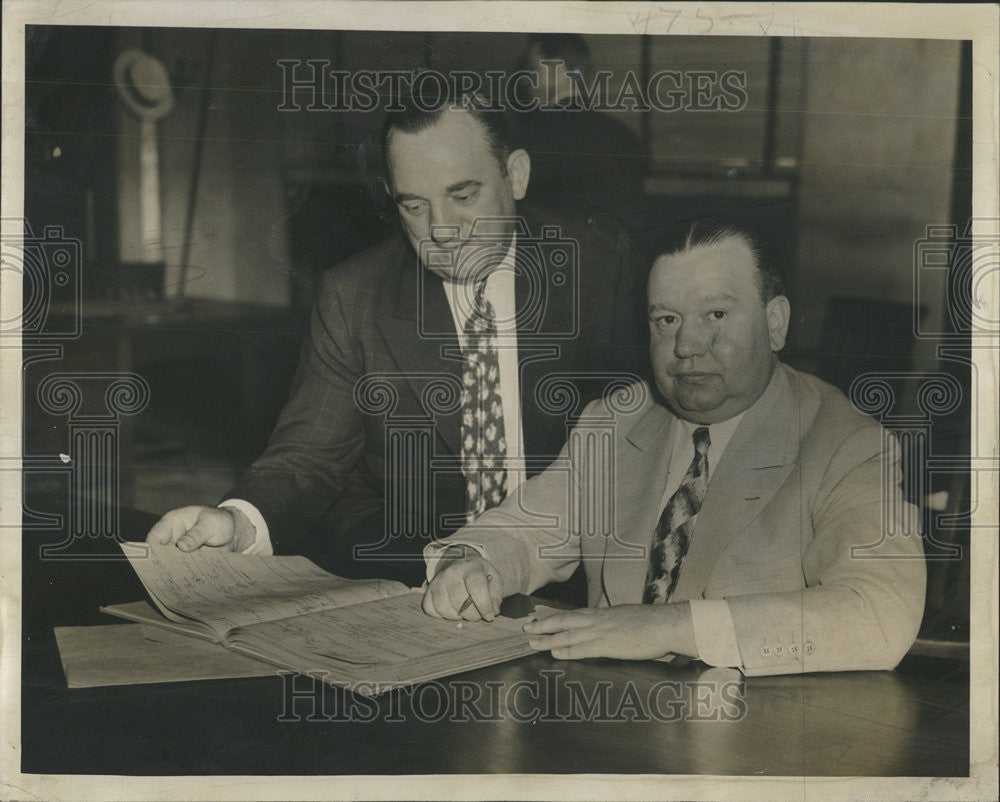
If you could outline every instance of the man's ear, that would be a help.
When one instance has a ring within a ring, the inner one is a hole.
[[[524,149],[516,149],[509,154],[506,161],[507,176],[515,200],[522,200],[526,193],[529,181],[531,168],[530,157]]]
[[[778,295],[766,304],[766,315],[769,332],[770,345],[773,352],[778,352],[784,347],[790,318],[790,305],[788,299],[783,295]]]
[[[381,186],[386,194],[391,200],[392,197],[392,192],[390,187],[388,183],[384,177],[378,177],[378,182]]]

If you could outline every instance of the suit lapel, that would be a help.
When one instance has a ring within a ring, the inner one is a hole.
[[[641,603],[653,533],[660,513],[659,503],[667,483],[674,435],[673,416],[665,407],[655,402],[629,431],[621,443],[615,475],[623,479],[615,487],[616,510],[613,536],[607,538],[603,567],[604,587],[610,604]]]
[[[797,403],[787,375],[779,362],[765,392],[756,404],[748,410],[729,443],[718,465],[710,469],[710,482],[696,524],[689,551],[683,562],[673,600],[680,601],[701,596],[720,555],[732,539],[763,510],[794,467],[798,440],[789,424],[796,420]]]
[[[406,246],[383,296],[378,316],[378,325],[390,357],[415,394],[417,399],[422,399],[428,380],[438,376],[454,378],[456,389],[461,387],[462,366],[459,343],[450,307],[447,300],[441,279],[421,269],[414,253]],[[426,409],[422,401],[417,407],[407,406],[396,410],[396,414],[421,414],[436,419],[436,432],[454,454],[460,453],[461,410],[459,405],[445,413]]]

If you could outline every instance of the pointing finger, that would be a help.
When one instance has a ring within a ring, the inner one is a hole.
[[[433,614],[439,617],[450,620],[456,620],[461,617],[458,606],[466,596],[463,582],[450,569],[446,569],[435,577],[429,586],[425,598],[429,597],[427,605],[434,610]]]
[[[422,600],[422,610],[428,615],[439,618],[442,617],[435,608],[431,591],[432,583],[425,589]]]
[[[485,574],[478,570],[474,570],[465,578],[465,585],[471,605],[467,606],[463,604],[464,611],[461,616],[467,620],[477,620],[481,618],[487,621],[493,621],[496,614],[494,606],[494,600],[489,587],[493,576]]]

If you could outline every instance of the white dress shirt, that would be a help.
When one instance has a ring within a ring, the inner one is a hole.
[[[484,296],[493,307],[497,332],[493,339],[497,353],[507,455],[507,490],[508,496],[525,479],[525,461],[520,402],[519,371],[517,341],[515,282],[515,258],[516,235],[502,260],[486,279]],[[468,346],[464,328],[475,306],[475,284],[444,281],[444,287],[462,349]]]

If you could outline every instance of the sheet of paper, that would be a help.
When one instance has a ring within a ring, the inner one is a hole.
[[[279,673],[275,667],[229,651],[223,647],[162,630],[158,641],[145,638],[142,626],[135,623],[104,626],[58,627],[54,629],[60,657],[68,687],[73,688],[265,676]]]
[[[121,547],[153,600],[168,618],[178,621],[188,618],[204,622],[221,637],[230,629],[264,621],[271,621],[407,592],[406,585],[388,580],[347,580],[325,572],[305,557],[244,555],[207,547],[186,553],[173,546],[155,546],[143,543],[122,543]]]

